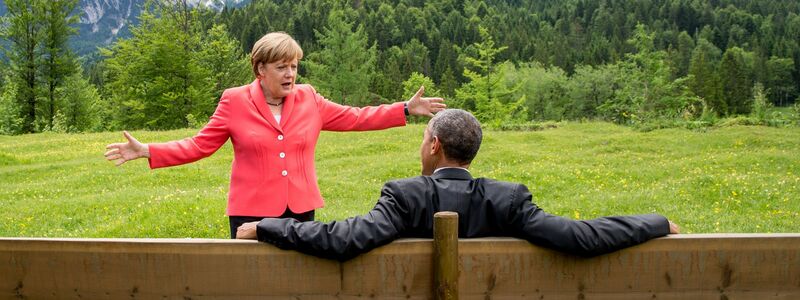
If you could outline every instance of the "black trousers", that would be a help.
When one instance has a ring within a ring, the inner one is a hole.
[[[237,230],[242,224],[251,222],[259,221],[267,217],[240,216],[229,216],[231,239],[235,239]],[[283,214],[276,218],[292,218],[302,222],[307,221],[314,221],[314,214],[315,210],[308,211],[303,213],[297,214],[293,212],[287,207]]]

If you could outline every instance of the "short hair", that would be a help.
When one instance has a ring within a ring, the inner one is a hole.
[[[260,38],[254,45],[251,52],[250,59],[254,75],[259,77],[258,66],[259,63],[272,63],[278,61],[283,61],[295,59],[301,60],[303,56],[303,51],[297,42],[290,36],[284,32],[271,32]]]
[[[437,113],[431,120],[429,125],[431,138],[437,137],[442,145],[445,157],[451,160],[461,163],[466,164],[470,163],[476,156],[482,141],[482,132],[480,122],[470,113],[460,109],[446,109]]]

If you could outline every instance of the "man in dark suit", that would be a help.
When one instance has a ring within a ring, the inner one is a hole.
[[[480,146],[482,138],[480,124],[474,116],[463,110],[449,109],[440,112],[430,121],[425,131],[421,146],[422,176],[386,182],[376,206],[368,214],[326,223],[316,221],[302,222],[292,219],[279,219],[267,218],[257,222],[245,223],[238,229],[237,238],[254,239],[273,244],[282,249],[290,249],[329,259],[346,260],[402,237],[432,238],[433,214],[440,211],[453,211],[459,213],[459,237],[466,238],[494,236],[517,237],[538,245],[582,256],[594,256],[638,244],[654,238],[678,232],[678,227],[662,216],[655,214],[609,217],[579,221],[571,220],[548,214],[532,203],[532,195],[525,185],[482,178],[473,178],[468,169]]]

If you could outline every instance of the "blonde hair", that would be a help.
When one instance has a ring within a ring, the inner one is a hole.
[[[303,56],[303,51],[297,42],[290,36],[284,32],[271,32],[260,38],[253,46],[250,57],[252,68],[255,76],[259,77],[258,67],[259,63],[272,63],[278,61],[285,61],[295,59],[301,60]]]

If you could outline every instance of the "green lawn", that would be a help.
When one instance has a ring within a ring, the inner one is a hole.
[[[606,123],[567,123],[556,129],[534,132],[485,132],[484,144],[472,168],[473,175],[523,183],[531,189],[536,203],[549,212],[571,218],[585,219],[606,215],[658,212],[665,215],[681,225],[687,233],[726,232],[800,232],[800,129],[738,126],[699,132],[680,129],[658,130],[644,133]],[[67,237],[195,237],[226,238],[228,234],[227,219],[224,215],[232,155],[229,143],[212,156],[193,164],[151,171],[144,160],[132,161],[119,168],[104,160],[105,144],[123,141],[122,133],[66,134],[45,134],[0,137],[0,236]],[[333,220],[367,212],[376,201],[383,181],[417,175],[419,171],[418,148],[424,126],[411,126],[376,132],[346,133],[323,132],[317,150],[317,170],[326,207],[317,211],[318,220]],[[166,141],[191,136],[196,129],[161,132],[132,132],[143,142]]]

